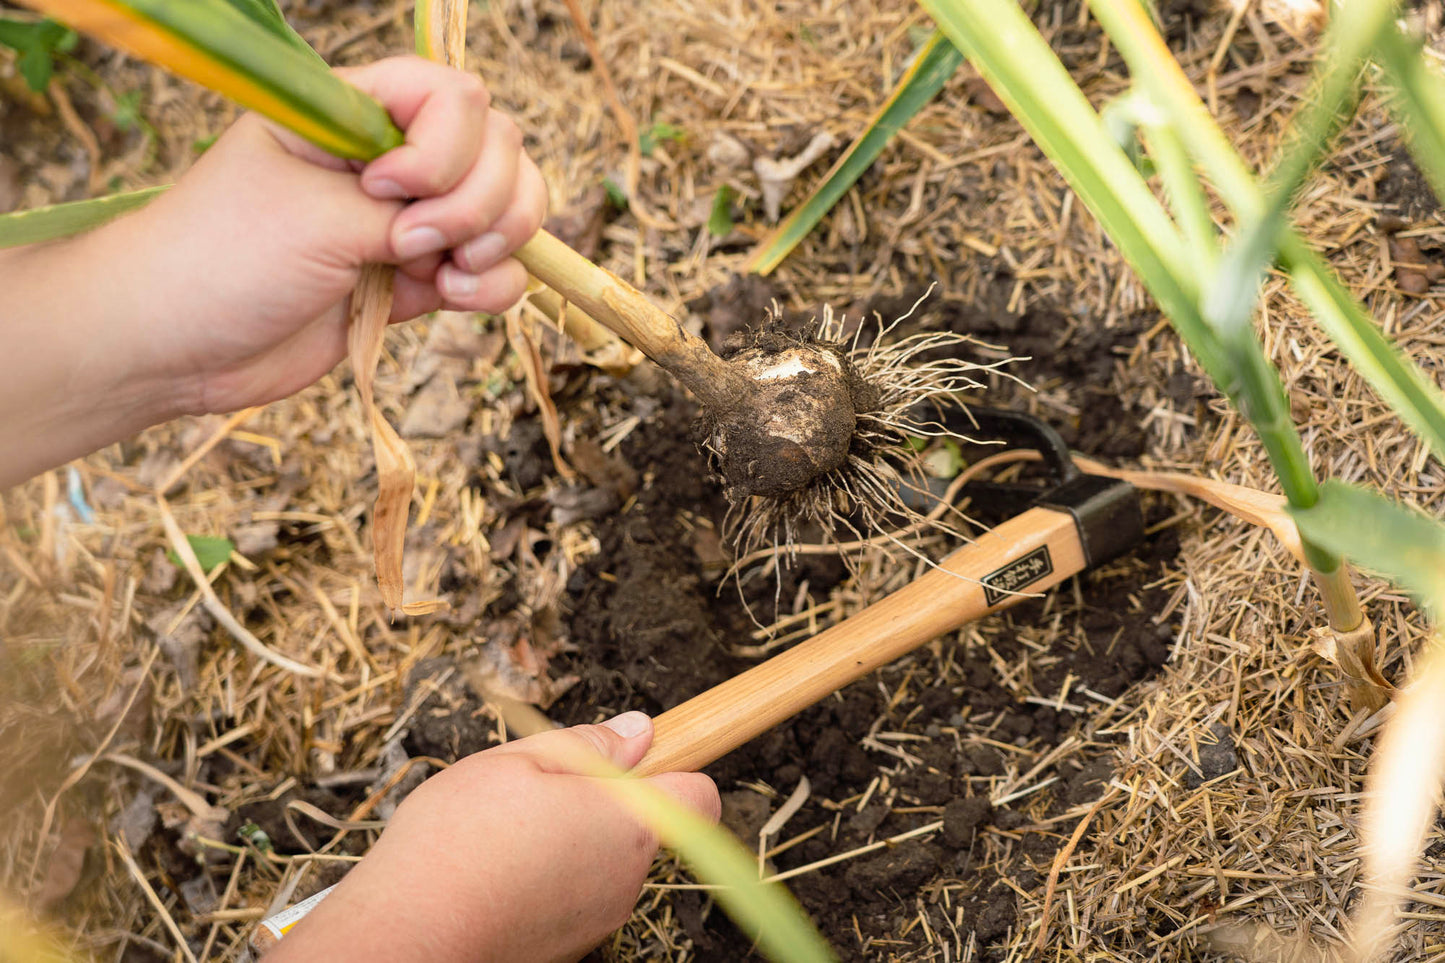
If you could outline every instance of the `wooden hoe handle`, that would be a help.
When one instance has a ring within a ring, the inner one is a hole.
[[[856,679],[948,631],[1021,600],[1025,596],[1051,587],[1085,568],[1086,557],[1076,521],[1067,511],[1037,506],[987,532],[908,585],[844,621],[656,717],[653,746],[633,772],[642,777],[669,771],[696,771]]]

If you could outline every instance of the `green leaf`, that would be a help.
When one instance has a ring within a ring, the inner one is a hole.
[[[900,78],[898,83],[863,131],[838,160],[810,195],[762,240],[744,265],[744,270],[767,275],[806,237],[874,162],[894,136],[936,95],[962,62],[962,53],[939,31],[935,30]]]
[[[121,215],[145,205],[167,189],[169,184],[125,193],[0,215],[0,248],[44,242],[74,235],[93,229]]]
[[[629,201],[625,189],[610,177],[605,177],[602,183],[607,201],[617,210],[624,211],[629,207]]]
[[[613,779],[613,788],[697,876],[719,887],[711,892],[737,924],[754,939],[769,958],[790,963],[824,963],[837,959],[788,890],[779,883],[765,884],[758,880],[756,859],[733,836],[671,799],[644,780]]]
[[[139,125],[141,118],[140,104],[141,100],[141,90],[135,90],[116,96],[116,107],[110,116],[120,130],[127,131]]]
[[[1301,534],[1367,568],[1388,577],[1428,605],[1436,616],[1445,611],[1445,524],[1417,509],[1390,500],[1375,492],[1332,480],[1321,485],[1321,498],[1309,509],[1290,508]]]
[[[732,204],[738,193],[729,185],[722,185],[714,194],[707,226],[708,233],[716,238],[722,238],[731,234],[734,229],[734,221],[732,215]]]
[[[1199,272],[1182,234],[1026,14],[1011,0],[921,0],[944,31],[965,53],[1089,208],[1218,387],[1252,420],[1289,495],[1298,505],[1310,505],[1317,497],[1316,487],[1277,374],[1263,354],[1245,312],[1243,324],[1221,327],[1222,309],[1251,304],[1259,275],[1253,268],[1259,242],[1238,252],[1229,270],[1237,276],[1233,289],[1212,296],[1208,322]],[[1339,562],[1312,545],[1304,546],[1311,567],[1326,573],[1338,569]],[[1201,225],[1191,227],[1192,246],[1198,248]],[[1120,0],[1134,5],[1132,14],[1144,17],[1135,0]]]
[[[203,571],[208,574],[228,560],[236,549],[231,539],[215,536],[188,534],[186,537]],[[183,567],[181,560],[173,551],[168,549],[167,556],[176,567]]]
[[[252,21],[293,46],[324,63],[323,59],[310,46],[289,24],[279,6],[274,0],[225,0],[234,8]]]
[[[1276,257],[1280,238],[1288,224],[1288,214],[1292,198],[1326,147],[1341,113],[1352,110],[1358,96],[1357,79],[1360,64],[1382,31],[1390,27],[1391,5],[1373,0],[1353,0],[1339,8],[1323,44],[1328,52],[1316,69],[1315,94],[1291,129],[1292,137],[1276,163],[1266,188],[1267,203],[1264,210],[1246,224],[1238,241],[1228,253],[1205,304],[1205,317],[1223,337],[1232,341],[1248,330],[1263,276]]]
[[[26,51],[36,49],[51,50],[66,31],[65,27],[52,20],[26,21],[0,17],[0,45],[6,46],[18,51]]]
[[[1297,233],[1291,230],[1281,244],[1281,263],[1289,272],[1292,287],[1334,344],[1398,416],[1424,441],[1437,458],[1445,458],[1445,396],[1432,378],[1390,342],[1354,296]]]
[[[249,3],[244,10],[226,0],[26,0],[43,11],[65,14],[72,25],[221,93],[275,121],[339,157],[369,160],[402,143],[403,139],[383,107],[333,74],[299,36],[264,12],[265,4]]]
[[[53,57],[49,51],[39,48],[30,48],[21,53],[18,60],[18,67],[29,88],[36,93],[43,93],[48,85],[53,72]]]
[[[1410,134],[1405,140],[1410,152],[1429,182],[1437,197],[1445,199],[1445,79],[1425,60],[1422,42],[1406,36],[1397,30],[1390,30],[1382,39],[1378,59],[1396,93],[1395,112]]]
[[[75,33],[56,21],[48,19],[32,22],[0,18],[0,44],[18,51],[18,67],[29,88],[38,93],[44,92],[53,76],[55,52],[73,49],[78,38]]]
[[[650,156],[661,142],[679,142],[685,140],[687,134],[684,128],[665,122],[654,122],[648,129],[639,133],[638,137],[640,150],[643,156]]]

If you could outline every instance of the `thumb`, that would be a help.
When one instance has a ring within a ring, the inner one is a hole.
[[[404,205],[400,202],[372,198],[361,189],[359,175],[317,159],[312,152],[292,150],[298,139],[256,115],[248,114],[238,121],[214,147],[206,152],[177,188],[202,192],[206,202],[192,205],[214,223],[236,224],[236,235],[281,245],[283,250],[301,251],[315,256],[334,259],[349,267],[368,262],[397,263],[390,239],[391,224]]]
[[[605,763],[622,770],[630,769],[639,761],[651,745],[653,732],[652,720],[641,711],[628,711],[597,725],[583,725],[536,734],[490,751],[500,754],[525,754],[545,771],[595,776],[603,774],[596,771],[595,764],[599,755]]]

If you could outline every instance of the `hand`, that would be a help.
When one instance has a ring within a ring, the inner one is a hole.
[[[624,923],[630,914],[657,849],[657,839],[608,792],[605,779],[579,775],[568,761],[581,752],[596,752],[620,769],[635,766],[652,742],[651,720],[631,711],[598,726],[581,726],[538,735],[470,756],[426,782],[403,802],[375,847],[339,886],[265,957],[266,963],[329,959],[423,960],[432,963],[454,960],[522,962],[576,960]],[[707,776],[694,773],[667,773],[647,780],[676,800],[716,821],[721,808],[716,787]]]
[[[440,307],[497,312],[522,295],[527,273],[510,254],[537,231],[545,214],[546,189],[513,121],[488,108],[486,91],[474,77],[415,58],[400,58],[345,72],[348,79],[381,101],[405,132],[407,141],[359,171],[253,115],[239,120],[174,188],[147,208],[71,241],[0,251],[0,333],[8,347],[9,377],[0,380],[0,488],[179,415],[230,411],[275,400],[311,384],[346,354],[348,296],[367,261],[399,265],[392,321],[404,320]]]
[[[116,258],[132,264],[135,296],[155,306],[136,331],[149,369],[181,386],[193,413],[225,412],[277,400],[313,382],[343,358],[346,348],[348,295],[367,261],[399,265],[392,321],[405,320],[438,308],[500,312],[525,291],[526,271],[509,255],[537,231],[546,212],[546,190],[539,171],[522,150],[522,135],[513,120],[488,107],[488,92],[474,76],[409,56],[343,72],[347,80],[379,100],[406,134],[406,143],[370,163],[360,172],[255,115],[244,116],[202,157],[176,188],[138,215],[117,224],[110,240]]]

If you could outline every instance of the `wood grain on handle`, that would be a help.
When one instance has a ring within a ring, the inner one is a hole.
[[[642,777],[668,771],[696,771],[872,670],[961,625],[1020,600],[1021,595],[989,593],[978,580],[1005,569],[1010,574],[994,581],[1001,586],[1031,593],[1051,587],[1083,569],[1085,560],[1075,521],[1069,513],[1047,508],[1033,508],[989,531],[901,589],[846,620],[656,717],[654,743],[633,773]]]

